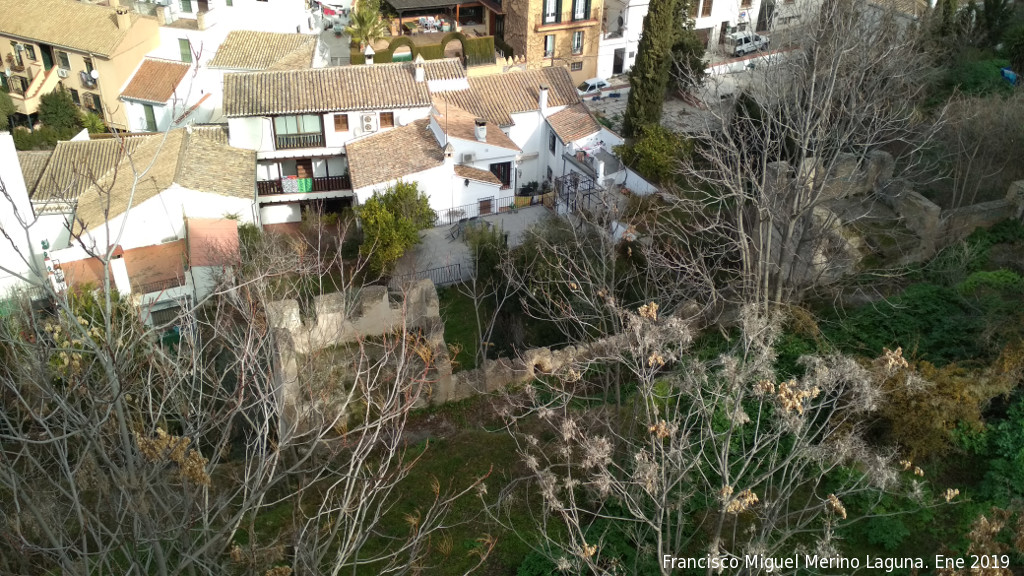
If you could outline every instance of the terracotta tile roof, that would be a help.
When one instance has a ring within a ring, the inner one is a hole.
[[[87,259],[69,262],[62,262],[59,267],[63,271],[66,284],[71,287],[83,287],[90,284],[94,287],[102,287],[104,268],[98,258],[89,258]],[[113,286],[113,281],[111,278],[111,286]]]
[[[553,107],[577,104],[580,99],[567,69],[560,66],[521,72],[511,72],[486,76],[468,78],[469,90],[443,92],[437,95],[449,102],[499,125],[506,126],[512,125],[511,113],[539,110],[539,86],[546,83],[549,87],[548,105]]]
[[[84,141],[66,141],[58,142],[49,161],[39,178],[31,198],[34,203],[53,201],[75,202],[94,182],[100,179],[116,166],[125,154],[131,154],[146,138],[156,138],[160,136],[134,136],[134,137]]]
[[[193,129],[190,135],[186,129],[173,130],[165,134],[148,136],[140,140],[131,157],[136,166],[149,167],[132,192],[133,179],[128,157],[122,158],[117,170],[111,170],[80,195],[75,215],[75,230],[93,229],[128,210],[129,197],[134,207],[159,194],[175,182],[188,189],[249,199],[254,198],[256,155],[254,151],[231,148],[224,143],[223,129],[218,128]]]
[[[317,37],[312,35],[292,34],[249,31],[232,31],[227,36],[208,65],[214,68],[222,68],[259,71],[274,67],[286,59],[290,69],[309,68],[312,64],[317,45]]]
[[[572,142],[600,131],[601,126],[583,103],[579,103],[568,107],[548,117],[547,121],[563,143]]]
[[[216,266],[231,265],[240,262],[238,227],[237,221],[228,219],[205,219],[189,218],[186,224],[186,237],[188,244],[189,262],[191,266]]]
[[[182,239],[167,243],[135,248],[124,251],[123,257],[133,292],[145,293],[163,290],[170,286],[184,285],[187,248],[186,240]]]
[[[107,57],[115,53],[128,31],[117,27],[114,8],[70,0],[35,0],[28,2],[21,0],[0,0],[0,34],[14,36]],[[158,31],[155,19],[144,17],[133,11],[130,16],[133,28],[141,20],[150,20],[154,34]]]
[[[272,71],[226,74],[224,86],[224,113],[230,117],[280,114],[403,108],[428,106],[432,103],[427,82],[415,82],[413,62],[365,66],[349,66],[290,71]],[[424,63],[426,81],[463,78],[466,72],[458,59],[432,60]]]
[[[17,153],[28,195],[31,197],[34,193],[37,184],[53,152],[51,151],[19,151]]]
[[[468,179],[501,186],[502,183],[498,177],[489,171],[463,165],[456,165],[453,170],[457,176]]]
[[[444,163],[444,155],[429,126],[429,120],[419,120],[404,126],[349,143],[346,147],[353,189],[357,189],[398,179],[404,176],[439,166]]]
[[[435,117],[440,127],[449,137],[472,141],[476,142],[475,127],[476,116],[461,108],[453,105],[448,105],[443,101],[437,101],[435,105]],[[519,147],[494,123],[488,123],[486,135],[486,143],[492,146],[519,151]]]
[[[121,98],[131,99],[160,104],[167,102],[174,94],[177,88],[190,69],[190,65],[185,63],[158,59],[145,58],[121,94]]]

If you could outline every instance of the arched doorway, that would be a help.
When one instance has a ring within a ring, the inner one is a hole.
[[[404,62],[413,60],[413,55],[411,50],[409,46],[404,45],[396,47],[392,54],[392,62]]]

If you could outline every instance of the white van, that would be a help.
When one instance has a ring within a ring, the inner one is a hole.
[[[734,56],[742,56],[757,51],[767,50],[769,46],[769,38],[755,34],[749,31],[733,33],[728,35],[726,44],[731,50]]]

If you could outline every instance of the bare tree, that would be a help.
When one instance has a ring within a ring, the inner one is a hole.
[[[680,211],[694,216],[693,226],[716,238],[731,238],[727,249],[734,274],[729,275],[729,291],[720,291],[734,302],[757,302],[763,306],[791,300],[822,278],[836,273],[835,264],[841,264],[842,240],[829,232],[838,222],[828,203],[849,194],[842,183],[865,171],[872,153],[884,150],[895,156],[897,170],[906,170],[920,159],[919,149],[930,140],[938,122],[925,122],[919,108],[930,67],[929,55],[921,47],[921,32],[912,20],[856,0],[826,0],[818,11],[805,14],[801,23],[788,31],[794,47],[757,60],[744,75],[742,95],[711,107],[702,126],[696,128],[696,153],[683,163],[681,174],[688,188],[669,198]],[[875,199],[868,190],[866,207]]]
[[[748,556],[768,560],[793,556],[794,551],[831,559],[841,555],[836,530],[881,512],[875,507],[885,495],[908,495],[922,506],[934,505],[923,495],[922,472],[907,461],[897,464],[894,453],[870,450],[858,432],[858,422],[877,407],[879,379],[907,367],[899,351],[888,352],[870,367],[841,356],[805,359],[806,376],[788,380],[778,379],[772,369],[778,320],[760,315],[753,306],[744,310],[742,335],[731,352],[711,361],[700,361],[689,349],[691,332],[681,319],[662,315],[654,302],[634,310],[621,309],[623,330],[619,335],[592,344],[584,360],[536,381],[521,394],[511,396],[510,426],[529,472],[526,481],[539,502],[537,518],[545,536],[539,545],[564,572],[597,574],[672,573],[683,567],[750,575],[770,566],[748,564]],[[594,374],[618,364],[635,393],[628,405],[614,406],[598,400],[600,382]],[[783,574],[796,572],[775,565],[774,570]],[[501,507],[495,507],[494,516],[502,521]],[[678,565],[683,558],[700,564]]]
[[[296,357],[305,402],[318,404],[315,419],[285,403],[281,367],[274,361],[280,342],[266,311],[269,301],[298,297],[303,290],[327,291],[327,277],[342,294],[345,314],[358,296],[360,262],[348,263],[341,256],[342,222],[327,234],[322,221],[301,240],[267,239],[252,229],[243,244],[243,263],[223,278],[211,297],[184,308],[177,321],[182,337],[175,343],[164,343],[161,332],[143,322],[138,299],[117,293],[106,273],[98,287],[57,292],[40,269],[28,274],[49,293],[45,307],[27,306],[0,324],[0,396],[0,516],[6,528],[0,542],[0,573],[250,574],[341,573],[362,568],[390,574],[424,570],[423,557],[434,550],[452,502],[477,484],[456,491],[437,482],[433,499],[414,512],[395,509],[396,500],[416,460],[406,457],[404,432],[413,408],[422,404],[432,376],[433,353],[414,327],[401,322],[381,338],[359,338],[341,350],[316,351]],[[92,238],[76,232],[72,238],[107,270],[124,228],[107,230],[107,241],[93,247]],[[116,177],[129,180],[128,208],[155,159],[130,153]],[[1,223],[8,238],[27,233],[30,220],[23,215],[21,221]],[[396,532],[394,518],[407,514],[405,528]],[[99,194],[110,216],[111,193]]]

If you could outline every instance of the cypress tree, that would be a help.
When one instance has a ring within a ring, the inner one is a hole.
[[[672,49],[678,37],[678,15],[682,8],[680,0],[650,0],[649,10],[644,20],[643,33],[639,43],[636,61],[630,73],[630,91],[623,126],[623,130],[625,138],[633,138],[640,134],[641,128],[645,125],[657,123],[660,119],[672,65]]]

